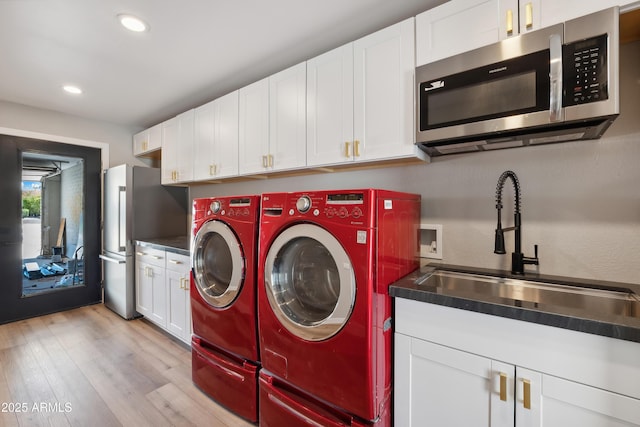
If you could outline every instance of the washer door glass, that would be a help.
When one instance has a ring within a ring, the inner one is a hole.
[[[337,239],[324,229],[310,224],[299,224],[287,228],[275,239],[268,252],[265,264],[265,284],[267,296],[271,307],[276,316],[286,329],[298,337],[312,341],[324,340],[336,334],[346,323],[352,311],[355,299],[355,278],[351,262],[347,254]]]
[[[197,233],[194,240],[192,250],[192,262],[195,284],[199,293],[210,305],[220,308],[230,305],[241,291],[244,275],[245,262],[240,243],[231,228],[222,222],[213,220],[204,224]]]

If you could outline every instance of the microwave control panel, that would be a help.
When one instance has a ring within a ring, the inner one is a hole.
[[[563,45],[563,73],[564,87],[563,106],[570,106],[600,101],[608,99],[607,41],[607,34]]]

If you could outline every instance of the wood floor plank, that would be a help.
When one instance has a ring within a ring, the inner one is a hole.
[[[129,426],[161,426],[170,425],[167,419],[155,409],[153,405],[141,394],[136,390],[136,386],[131,384],[126,377],[119,373],[117,366],[104,357],[99,357],[89,364],[85,363],[80,365],[81,370],[122,425]]]
[[[176,385],[169,383],[164,386],[148,394],[147,397],[162,414],[175,426],[199,426],[226,427],[228,426],[212,414],[203,409],[198,405],[194,405],[192,400],[186,395]]]
[[[3,350],[3,358],[6,364],[4,368],[7,382],[13,401],[22,405],[25,411],[15,413],[20,426],[49,426],[51,421],[64,425],[66,419],[63,414],[40,411],[41,404],[56,401],[55,396],[31,350],[30,344],[26,344]]]
[[[15,346],[24,344],[26,341],[20,330],[16,326],[15,324],[4,324],[0,326],[0,350],[3,349],[15,347]]]
[[[67,419],[72,426],[82,427],[94,424],[96,419],[100,421],[100,426],[119,426],[120,424],[117,419],[78,367],[70,358],[55,336],[50,336],[32,344],[33,350],[56,396],[57,401],[64,411]]]
[[[13,407],[11,406],[14,402],[10,392],[5,374],[5,367],[8,363],[4,358],[5,349],[0,349],[0,403],[3,405],[2,412],[0,412],[0,426],[14,427],[19,425],[16,415],[13,411]]]
[[[188,346],[168,335],[146,320],[141,319],[126,321],[100,304],[0,326],[0,399],[48,405],[46,414],[31,407],[29,413],[13,414],[0,414],[0,426],[87,426],[107,427],[118,426],[155,427],[179,425],[192,426],[249,427],[254,425],[243,420],[216,403],[198,389],[191,380],[191,352]],[[72,410],[66,413],[63,406],[69,402]]]

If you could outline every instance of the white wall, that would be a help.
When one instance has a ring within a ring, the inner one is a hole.
[[[640,284],[640,41],[624,46],[621,58],[621,114],[601,140],[568,143],[435,158],[431,164],[314,175],[192,187],[190,197],[253,194],[265,192],[375,187],[421,193],[423,222],[443,224],[443,261],[452,264],[504,269],[510,269],[510,255],[493,255],[493,239],[496,222],[495,195],[497,179],[504,170],[511,169],[519,176],[522,191],[523,253],[533,256],[533,244],[539,244],[540,273],[633,283]],[[512,225],[512,188],[508,180],[504,193],[503,226]],[[507,253],[513,250],[512,233],[507,233]]]
[[[105,122],[85,119],[48,110],[39,109],[18,104],[0,101],[0,133],[36,138],[45,140],[83,145],[107,144],[108,163],[105,167],[118,165],[124,163],[143,165],[142,161],[133,156],[132,147],[132,135],[140,129],[132,129]]]

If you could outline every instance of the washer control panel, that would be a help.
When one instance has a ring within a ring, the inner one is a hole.
[[[220,217],[237,218],[246,221],[258,218],[259,212],[258,208],[259,204],[259,196],[248,196],[246,197],[230,197],[210,198],[194,199],[194,212],[200,211],[205,218]]]
[[[262,200],[263,215],[276,216],[282,214],[288,217],[295,216],[302,218],[325,218],[340,222],[361,224],[365,221],[366,213],[368,209],[366,193],[360,192],[309,192],[307,193],[283,193],[275,195],[266,195]]]

